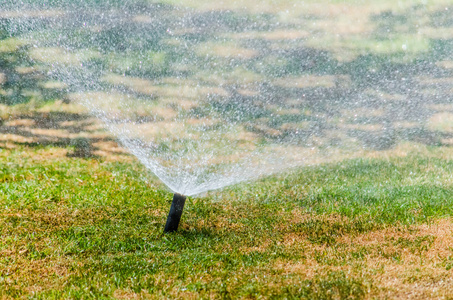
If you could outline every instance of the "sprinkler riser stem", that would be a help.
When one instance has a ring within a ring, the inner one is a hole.
[[[176,193],[175,193],[173,197],[173,199],[165,227],[164,232],[165,233],[177,231],[181,217],[186,199],[187,198],[183,195]]]

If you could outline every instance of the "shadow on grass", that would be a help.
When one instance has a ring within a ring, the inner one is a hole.
[[[31,113],[20,114],[9,120],[5,120],[2,126],[0,124],[0,132],[3,136],[2,141],[6,145],[10,145],[24,146],[34,148],[40,148],[49,146],[63,148],[70,148],[74,149],[66,154],[70,157],[95,158],[100,156],[94,153],[99,150],[116,155],[121,155],[125,154],[122,150],[118,150],[115,139],[105,134],[99,127],[99,122],[95,120],[92,116],[82,113],[56,112],[29,112]],[[103,145],[102,149],[95,145]]]
[[[315,146],[330,146],[347,144],[357,140],[364,149],[383,150],[392,148],[400,141],[410,141],[431,146],[452,146],[452,133],[430,128],[427,124],[435,115],[445,112],[453,113],[453,108],[434,108],[441,105],[448,106],[453,102],[451,91],[453,70],[438,63],[453,60],[453,44],[452,39],[430,38],[428,51],[418,53],[414,58],[407,60],[403,52],[384,54],[371,53],[358,55],[350,61],[341,61],[335,58],[333,52],[306,46],[304,37],[291,40],[242,37],[238,38],[233,36],[255,32],[269,33],[275,30],[285,30],[297,28],[296,24],[277,22],[277,16],[269,13],[249,14],[230,11],[199,12],[162,4],[134,3],[123,6],[113,2],[113,7],[119,6],[132,15],[140,11],[140,15],[134,18],[127,18],[113,11],[110,19],[98,19],[99,11],[105,8],[101,2],[86,3],[94,10],[79,10],[63,1],[52,5],[71,8],[64,18],[46,19],[40,23],[30,21],[30,26],[21,31],[16,30],[16,25],[28,18],[1,18],[4,42],[8,33],[17,36],[31,32],[58,35],[58,38],[39,41],[41,47],[64,47],[74,50],[97,48],[101,56],[83,61],[84,67],[79,70],[72,66],[64,66],[31,59],[30,45],[22,46],[13,51],[0,52],[1,95],[0,103],[12,106],[38,98],[44,100],[66,99],[67,93],[81,88],[90,90],[105,86],[101,79],[106,72],[155,80],[161,78],[191,78],[203,69],[209,69],[226,75],[240,67],[260,78],[246,85],[238,78],[237,82],[223,84],[226,96],[210,95],[204,105],[205,114],[213,114],[230,123],[235,123],[271,142]],[[370,16],[370,20],[376,27],[369,37],[377,41],[391,40],[398,34],[413,34],[417,16],[424,12],[424,7],[415,5],[406,13],[399,14],[389,11]],[[221,56],[215,58],[198,53],[196,48],[205,43],[218,44],[218,36],[233,35],[228,39],[254,54],[249,57]],[[0,132],[38,139],[35,145],[54,145],[65,147],[72,144],[69,138],[53,138],[44,134],[33,134],[19,126],[0,126]],[[63,119],[78,118],[69,114],[47,115],[36,115],[34,128],[47,129],[59,127]],[[429,15],[435,28],[450,28],[451,21],[442,9]],[[45,87],[46,82],[57,79],[70,84],[68,88]],[[76,125],[63,129],[73,133],[89,130],[86,125]],[[159,97],[136,93],[141,97],[148,97],[158,102]],[[182,9],[185,22],[178,22]],[[199,84],[210,86],[206,77]],[[300,81],[292,84],[286,82],[296,78]],[[100,21],[105,26],[94,30]],[[51,24],[57,25],[48,32]]]

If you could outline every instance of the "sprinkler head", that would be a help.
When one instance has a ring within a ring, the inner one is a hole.
[[[165,233],[169,232],[173,232],[177,230],[180,221],[184,206],[186,198],[185,196],[177,193],[175,193],[173,197],[173,199],[165,227],[164,232]]]

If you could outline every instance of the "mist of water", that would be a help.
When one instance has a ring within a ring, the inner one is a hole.
[[[29,66],[37,69],[42,82],[55,93],[50,96],[82,103],[105,124],[121,143],[174,192],[193,195],[302,165],[324,163],[394,149],[404,144],[433,145],[453,145],[453,29],[452,6],[446,1],[394,4],[390,3],[371,4],[355,1],[343,3],[331,2],[257,1],[211,4],[202,2],[100,1],[7,1],[0,4],[0,58],[14,67],[0,69],[9,79],[9,84],[2,87],[4,98],[12,104],[28,89],[20,85],[21,71]],[[8,54],[21,53],[14,65],[8,60]]]

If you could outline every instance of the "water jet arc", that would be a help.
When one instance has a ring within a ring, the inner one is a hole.
[[[186,199],[186,197],[185,196],[178,193],[174,193],[173,199],[165,227],[164,232],[165,233],[169,232],[173,232],[177,230],[181,217]]]

